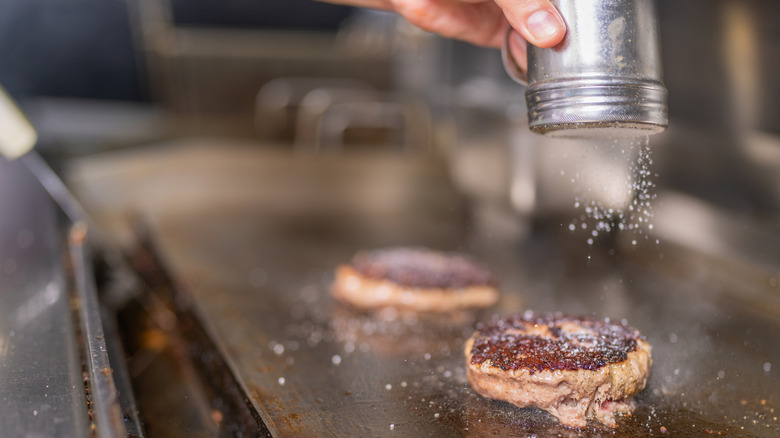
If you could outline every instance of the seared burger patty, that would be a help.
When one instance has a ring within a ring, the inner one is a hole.
[[[609,426],[616,426],[615,414],[631,414],[635,404],[629,398],[644,389],[652,362],[650,346],[637,330],[623,325],[584,317],[526,312],[524,316],[517,316],[480,326],[465,346],[468,379],[476,392],[486,397],[506,401],[521,407],[537,407],[548,411],[566,425],[576,427],[585,427],[587,418],[593,418]]]
[[[364,251],[357,253],[349,264],[337,267],[335,281],[331,290],[334,297],[360,308],[367,309],[387,307],[424,312],[446,312],[459,309],[490,306],[498,300],[497,282],[490,271],[462,254],[444,253],[421,248],[390,248],[385,250]]]

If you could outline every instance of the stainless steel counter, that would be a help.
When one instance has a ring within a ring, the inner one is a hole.
[[[674,240],[626,245],[621,235],[590,248],[582,235],[568,234],[565,225],[547,223],[521,239],[515,218],[507,211],[480,212],[450,184],[446,164],[391,156],[357,155],[326,159],[296,156],[251,144],[233,144],[202,138],[80,159],[69,167],[69,183],[98,223],[125,247],[133,244],[132,217],[140,216],[146,223],[176,284],[191,297],[194,310],[247,396],[247,402],[274,436],[773,436],[780,434],[780,363],[777,270],[714,257]],[[466,381],[462,345],[477,321],[526,309],[582,313],[625,320],[642,331],[653,346],[654,364],[647,389],[637,397],[638,407],[633,417],[621,419],[615,431],[593,425],[582,432],[564,428],[545,412],[488,400],[474,394]],[[497,306],[484,313],[448,318],[430,317],[378,319],[334,303],[327,292],[334,267],[350,258],[356,250],[386,245],[418,245],[469,252],[495,269],[502,280],[503,297]]]
[[[65,248],[62,217],[54,203],[35,178],[19,161],[11,163],[0,159],[0,269],[0,389],[0,435],[11,437],[43,437],[90,436],[90,424],[75,325],[70,304],[70,292],[63,259]]]

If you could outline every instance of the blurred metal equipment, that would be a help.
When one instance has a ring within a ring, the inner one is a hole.
[[[293,78],[283,77],[269,81],[261,88],[257,95],[255,109],[255,125],[261,138],[277,140],[292,140],[295,135],[299,107],[306,96],[312,91],[323,88],[330,89],[373,90],[372,86],[365,82],[351,79],[315,78],[297,77]]]
[[[662,82],[659,34],[654,2],[647,0],[559,0],[553,2],[567,23],[567,33],[563,42],[554,48],[544,49],[529,45],[528,49],[527,100],[530,129],[537,133],[558,137],[581,138],[608,138],[645,136],[663,131],[668,124],[667,91]],[[505,43],[504,48],[504,63],[511,76],[523,82],[526,77],[518,69]]]
[[[432,148],[432,121],[430,112],[426,104],[418,99],[397,94],[355,90],[337,90],[322,89],[312,91],[302,102],[299,114],[296,139],[296,149],[303,151],[328,152],[342,152],[349,143],[387,145],[405,151],[430,152]],[[350,142],[350,136],[357,137]]]
[[[77,223],[70,229],[69,238],[70,254],[74,272],[74,280],[76,287],[76,298],[79,304],[80,333],[84,336],[83,342],[84,362],[87,368],[90,415],[96,435],[100,437],[121,437],[127,435],[118,389],[113,376],[114,370],[110,361],[106,341],[106,337],[101,320],[101,311],[92,263],[93,263],[88,245],[88,229],[85,223]],[[130,424],[137,424],[138,420],[137,413],[133,411],[135,422],[129,421]],[[117,367],[124,367],[124,363],[120,363]],[[125,392],[131,388],[124,388]],[[141,433],[138,427],[136,432]]]
[[[69,230],[69,222],[23,161],[8,162],[0,157],[0,201],[4,207],[0,220],[2,275],[0,286],[0,364],[0,396],[2,403],[0,422],[3,426],[3,436],[14,437],[45,436],[94,436],[102,438],[143,436],[138,419],[131,389],[120,382],[127,382],[121,348],[113,347],[113,360],[109,361],[109,339],[104,332],[89,251],[85,248],[86,228],[78,226]]]
[[[382,93],[374,89],[328,87],[311,90],[301,101],[296,120],[294,144],[296,149],[303,151],[319,150],[321,121],[324,114],[335,105],[346,103],[367,103],[377,101]]]
[[[136,0],[137,12],[134,27],[137,31],[139,49],[148,66],[153,97],[167,107],[181,113],[213,117],[230,116],[234,124],[237,119],[246,118],[251,123],[258,91],[268,82],[281,77],[322,77],[334,79],[352,79],[369,83],[374,87],[387,88],[391,85],[391,60],[386,52],[359,52],[342,43],[336,32],[317,30],[281,30],[270,28],[235,28],[180,25],[175,22],[169,0]]]
[[[366,82],[348,79],[308,78],[280,78],[271,81],[262,87],[257,97],[255,119],[259,135],[266,140],[292,141],[296,150],[303,152],[342,152],[349,143],[361,143],[361,146],[387,145],[400,150],[429,152],[432,148],[432,119],[429,108],[422,100],[398,93],[381,92]]]
[[[386,144],[400,146],[403,150],[424,152],[431,150],[431,117],[425,105],[415,100],[390,99],[385,101],[363,102],[348,102],[337,104],[324,112],[317,128],[317,141],[314,146],[319,150],[342,150],[346,144],[349,131],[355,129],[380,130],[387,131],[390,137],[385,140]]]
[[[54,204],[27,169],[19,162],[9,163],[0,158],[0,196],[3,206],[2,236],[14,236],[1,242],[0,253],[3,260],[2,303],[0,350],[3,365],[0,369],[0,389],[4,407],[0,412],[4,436],[28,436],[35,433],[47,436],[89,436],[89,425],[84,384],[81,377],[81,364],[75,332],[76,324],[70,311],[66,271],[61,262],[62,248]]]

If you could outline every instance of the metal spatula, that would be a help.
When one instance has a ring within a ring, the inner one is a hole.
[[[0,154],[9,159],[15,159],[29,152],[37,142],[37,133],[33,127],[15,103],[2,86],[0,86]]]

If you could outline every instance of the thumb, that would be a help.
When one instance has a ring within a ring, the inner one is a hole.
[[[566,31],[566,25],[562,17],[549,0],[494,0],[502,9],[507,19],[514,29],[531,44],[544,48],[555,46],[562,41]]]

